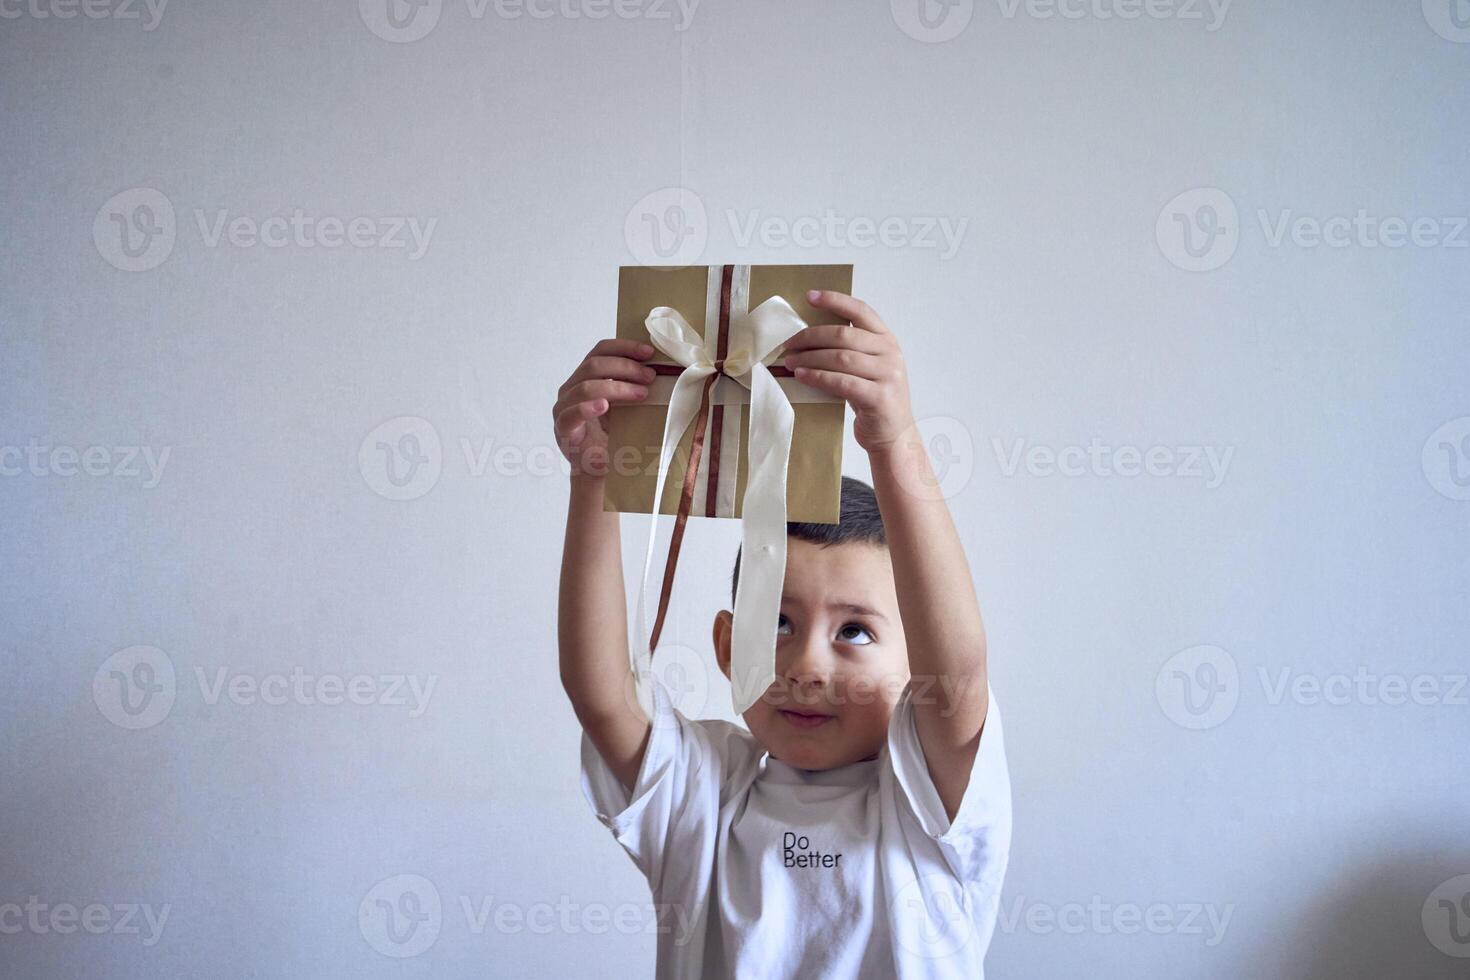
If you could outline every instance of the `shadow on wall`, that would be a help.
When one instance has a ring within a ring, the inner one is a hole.
[[[1268,975],[1313,980],[1465,980],[1470,977],[1470,853],[1464,840],[1435,851],[1416,850],[1394,859],[1379,859],[1330,884],[1291,926],[1290,957],[1285,969]],[[1448,955],[1431,941],[1431,930],[1439,945],[1461,953],[1459,957]],[[1440,887],[1455,878],[1461,878],[1446,889]]]

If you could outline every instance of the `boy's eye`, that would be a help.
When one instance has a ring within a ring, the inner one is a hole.
[[[857,623],[845,624],[839,631],[837,638],[843,642],[858,645],[864,645],[872,643],[874,639],[867,629]]]
[[[778,620],[777,635],[791,635],[792,629],[790,622],[785,614],[780,614]]]

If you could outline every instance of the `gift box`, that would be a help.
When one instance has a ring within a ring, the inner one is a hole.
[[[744,712],[773,678],[775,636],[785,561],[786,521],[836,523],[840,515],[841,470],[846,406],[842,399],[796,381],[781,363],[786,339],[810,323],[832,322],[832,316],[806,303],[809,288],[851,293],[851,265],[720,265],[682,268],[621,267],[616,336],[654,345],[656,353],[647,363],[659,373],[643,402],[613,406],[608,415],[610,472],[605,481],[605,510],[675,516],[653,629],[647,629],[647,598],[655,535],[650,532],[639,601],[636,649],[655,650],[666,614],[685,525],[690,516],[742,519],[742,563],[734,610],[732,674],[736,712]]]
[[[842,400],[795,381],[780,363],[781,348],[765,360],[794,408],[795,420],[786,486],[787,515],[792,522],[837,523],[839,516],[845,405]],[[649,363],[660,372],[645,403],[612,407],[608,419],[610,457],[615,463],[606,481],[605,510],[650,514],[670,394],[683,367],[658,348]],[[749,440],[749,389],[730,377],[720,377],[715,385],[697,482],[692,516],[741,518],[748,471],[748,456],[740,450]],[[722,283],[725,266],[671,268],[621,267],[619,278],[616,337],[652,343],[645,319],[654,308],[667,307],[680,311],[700,337],[707,337],[712,318],[718,328],[718,305],[710,303],[710,294]],[[833,315],[813,309],[804,299],[809,288],[851,293],[852,265],[749,265],[748,310],[777,295],[784,298],[806,324],[833,322]],[[661,513],[676,515],[694,435],[692,426],[680,435],[664,484]],[[707,475],[712,461],[718,477],[712,489]]]

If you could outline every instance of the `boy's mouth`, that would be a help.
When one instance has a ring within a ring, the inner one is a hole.
[[[818,727],[827,722],[832,720],[833,716],[821,713],[780,709],[779,713],[789,723],[795,727],[805,729]]]

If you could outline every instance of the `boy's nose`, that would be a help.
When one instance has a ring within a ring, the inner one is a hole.
[[[824,686],[829,683],[832,666],[830,649],[820,634],[814,631],[809,631],[789,645],[782,673],[788,684],[799,687],[812,686]]]

